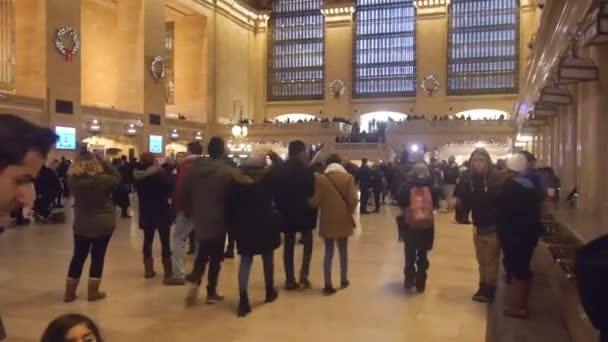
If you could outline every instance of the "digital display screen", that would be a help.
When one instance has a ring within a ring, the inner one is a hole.
[[[58,137],[58,140],[56,144],[56,149],[61,150],[76,150],[76,130],[74,127],[70,127],[56,126],[55,128],[55,132]]]
[[[149,138],[149,152],[156,154],[162,154],[163,152],[163,137],[159,135],[150,135]]]

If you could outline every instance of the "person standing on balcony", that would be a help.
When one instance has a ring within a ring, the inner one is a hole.
[[[480,279],[479,290],[473,295],[473,300],[481,302],[494,302],[499,266],[499,260],[501,249],[500,242],[497,235],[497,227],[498,195],[504,180],[503,175],[494,168],[490,155],[484,148],[478,148],[473,151],[470,160],[471,170],[461,182],[462,193],[460,195],[464,205],[472,210],[473,223],[475,227],[474,240],[476,255],[479,266]]]
[[[362,214],[369,214],[367,207],[369,200],[370,195],[373,184],[373,172],[369,166],[367,158],[363,158],[361,167],[357,171],[356,180],[359,185],[361,195],[360,212]]]
[[[274,166],[270,172],[272,190],[274,199],[281,217],[281,229],[284,234],[284,263],[286,279],[285,289],[289,291],[294,290],[300,287],[306,289],[312,288],[309,280],[310,264],[313,248],[313,231],[317,224],[317,210],[310,206],[308,200],[314,195],[315,187],[315,178],[313,170],[310,166],[304,142],[297,140],[290,142],[288,150],[289,159],[284,163]],[[296,282],[294,267],[294,251],[297,233],[301,233],[304,250],[300,275],[300,284]]]

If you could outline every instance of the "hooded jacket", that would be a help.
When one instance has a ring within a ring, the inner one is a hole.
[[[227,233],[229,227],[226,218],[226,211],[228,196],[228,192],[232,181],[241,178],[240,173],[237,169],[229,165],[222,159],[200,158],[192,161],[191,170],[186,176],[184,180],[181,196],[181,207],[186,217],[193,220],[195,233],[198,240],[210,240],[222,237]]]
[[[159,166],[152,166],[148,167],[138,167],[134,172],[135,186],[138,194],[139,204],[139,227],[142,229],[166,228],[172,225],[173,219],[173,215],[170,204],[170,198],[172,191],[172,184],[170,176]]]
[[[473,221],[473,225],[477,228],[477,234],[488,234],[496,232],[498,201],[499,194],[506,175],[503,174],[493,167],[490,155],[484,148],[477,148],[472,153],[469,161],[472,166],[472,159],[476,154],[480,154],[484,156],[489,164],[486,173],[482,175],[475,174],[473,168],[461,177],[459,185],[459,194],[466,207],[471,208]]]
[[[498,204],[498,231],[502,240],[507,240],[513,243],[528,246],[535,246],[542,233],[541,213],[542,211],[542,197],[540,193],[532,180],[526,175],[519,174],[512,177],[505,181],[500,194]]]

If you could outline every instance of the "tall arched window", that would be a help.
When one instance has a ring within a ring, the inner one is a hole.
[[[277,0],[273,2],[270,22],[268,82],[268,96],[271,100],[324,99],[324,18],[320,10],[323,0]]]
[[[416,65],[415,61],[416,53],[415,45],[416,37],[416,13],[412,0],[357,0],[356,15],[354,66],[353,64],[354,80],[354,97],[377,97],[410,96],[415,95],[416,87]]]
[[[448,75],[448,95],[472,94],[513,93],[518,92],[519,54],[519,0],[451,0],[449,16]]]

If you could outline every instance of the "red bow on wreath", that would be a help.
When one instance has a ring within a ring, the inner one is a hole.
[[[64,48],[65,50],[65,57],[66,61],[72,61],[72,58],[74,54],[73,55],[73,51],[72,49]]]

